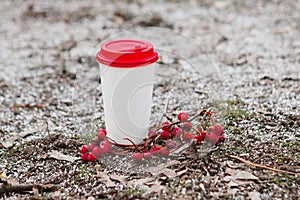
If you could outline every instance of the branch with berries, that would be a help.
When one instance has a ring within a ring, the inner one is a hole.
[[[99,129],[97,135],[90,144],[81,146],[80,151],[82,160],[88,162],[93,162],[102,158],[113,155],[131,156],[136,161],[148,160],[152,157],[163,156],[168,157],[171,152],[175,151],[187,142],[194,140],[197,145],[206,144],[212,146],[219,144],[225,141],[224,131],[222,126],[216,123],[214,118],[212,112],[204,110],[192,117],[190,117],[186,112],[180,112],[177,116],[176,122],[173,118],[166,115],[163,116],[168,120],[163,122],[158,126],[153,129],[150,129],[148,133],[148,137],[143,140],[143,142],[136,144],[128,138],[123,138],[131,142],[131,144],[120,144],[108,137],[105,129]]]

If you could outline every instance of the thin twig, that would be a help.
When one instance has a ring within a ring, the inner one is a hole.
[[[161,117],[158,123],[159,126],[161,124],[163,119],[166,115],[169,103],[170,98],[171,94],[170,96],[171,92],[169,92],[165,105],[162,116]]]
[[[18,193],[22,193],[27,191],[31,191],[34,189],[32,188],[36,188],[40,191],[48,192],[57,190],[60,187],[57,185],[51,185],[33,184],[19,184],[13,185],[5,183],[0,187],[0,194],[11,193],[11,192]]]
[[[284,173],[294,175],[298,175],[299,177],[300,173],[296,173],[287,171],[274,168],[259,164],[254,163],[246,160],[237,156],[232,155],[228,154],[225,154],[225,156],[232,158],[233,158],[240,161],[249,166],[261,168],[269,170],[280,173]]]

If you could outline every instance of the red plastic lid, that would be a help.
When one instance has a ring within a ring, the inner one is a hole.
[[[96,57],[96,60],[100,63],[113,67],[128,68],[142,66],[156,62],[158,60],[158,56],[157,52],[153,49],[153,45],[147,42],[138,40],[113,40],[115,41],[110,41],[103,44],[101,48]]]

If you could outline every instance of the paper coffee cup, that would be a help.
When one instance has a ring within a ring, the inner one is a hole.
[[[152,102],[152,96],[154,79],[155,63],[158,59],[158,55],[151,44],[145,41],[133,40],[115,40],[102,44],[96,58],[100,65],[101,75],[102,92],[104,103],[104,116],[107,133],[107,136],[121,144],[132,144],[127,140],[123,138],[127,138],[136,144],[140,143],[147,135],[150,122],[150,114]]]

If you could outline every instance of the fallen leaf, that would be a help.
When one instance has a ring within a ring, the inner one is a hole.
[[[163,164],[153,167],[148,168],[146,171],[147,172],[151,173],[152,175],[157,176],[161,174],[163,174],[167,176],[169,178],[173,178],[179,175],[174,171],[176,170],[167,169],[169,168],[166,168],[179,163],[179,161],[172,160],[168,162],[164,164]]]
[[[232,180],[227,184],[228,188],[235,187],[237,187],[243,185],[251,184],[253,182],[247,181],[240,181],[236,180]]]
[[[177,176],[178,176],[176,172],[173,170],[166,168],[159,168],[155,169],[150,170],[152,171],[147,171],[149,172],[153,175],[156,176],[160,176],[158,175],[163,174],[165,175],[169,178],[173,178]]]
[[[152,185],[149,189],[146,190],[145,195],[150,194],[154,192],[156,193],[160,193],[161,191],[165,191],[167,192],[168,190],[165,186],[161,185],[157,182],[156,183]]]
[[[255,176],[251,173],[247,171],[244,171],[238,170],[236,174],[233,176],[235,179],[242,180],[258,180],[258,177]]]
[[[125,176],[121,176],[116,174],[112,174],[109,176],[111,180],[114,180],[119,182],[123,185],[127,185],[128,181],[127,181]]]
[[[5,148],[9,148],[15,145],[15,142],[17,139],[26,137],[34,133],[40,132],[46,129],[46,124],[44,125],[43,126],[28,130],[22,132],[18,134],[15,134],[11,137],[10,137],[7,139],[1,142],[1,143]]]
[[[68,162],[73,162],[80,159],[79,157],[75,157],[67,155],[64,154],[55,150],[53,150],[49,153],[49,157],[52,158],[59,160],[70,161]]]
[[[146,178],[138,179],[134,179],[128,182],[128,185],[131,186],[140,186],[150,182],[156,179],[154,178],[156,177],[144,177]]]
[[[258,192],[250,192],[249,191],[248,196],[251,200],[260,200],[261,198],[260,197],[260,193]]]
[[[108,187],[115,187],[116,185],[110,178],[107,173],[99,171],[98,169],[97,171],[97,176],[99,177],[99,181],[106,185]]]
[[[255,176],[251,173],[247,171],[239,170],[235,170],[230,168],[226,168],[225,172],[226,174],[230,174],[230,176],[226,176],[222,179],[227,182],[233,180],[258,180],[258,177]]]

